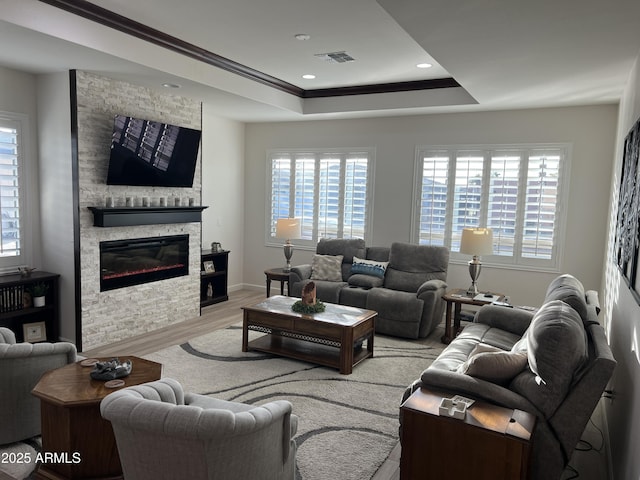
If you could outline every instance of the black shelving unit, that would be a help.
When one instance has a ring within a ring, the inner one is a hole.
[[[213,252],[210,250],[202,250],[201,255],[200,304],[201,308],[210,305],[228,300],[227,281],[228,283],[228,256],[231,251],[225,250],[218,252]],[[211,262],[213,269],[208,271],[205,266],[207,262]]]
[[[17,342],[28,341],[32,342],[43,341],[56,342],[59,338],[59,274],[39,271],[34,271],[28,276],[24,276],[18,273],[0,276],[0,326],[7,327],[15,333]],[[26,294],[35,283],[44,283],[48,286],[45,298],[45,305],[41,307],[33,307],[33,300],[28,300]],[[32,331],[46,333],[46,338],[25,339],[24,333],[24,325],[32,325]],[[45,327],[43,332],[42,325]]]

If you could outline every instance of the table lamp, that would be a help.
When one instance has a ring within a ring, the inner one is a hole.
[[[479,258],[482,255],[488,255],[493,253],[493,234],[491,229],[487,228],[463,228],[460,247],[460,253],[473,255],[472,260],[468,262],[470,275],[472,280],[472,284],[467,291],[467,296],[474,297],[478,294],[477,281],[480,274],[482,264]]]
[[[290,261],[293,253],[293,246],[290,240],[293,239],[300,238],[301,234],[301,227],[300,220],[296,218],[288,218],[284,219],[277,219],[276,228],[276,238],[286,239],[284,246],[284,254],[286,261],[286,265],[283,272],[289,272],[291,269],[291,265]]]

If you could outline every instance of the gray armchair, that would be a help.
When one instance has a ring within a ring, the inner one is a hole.
[[[292,438],[297,430],[297,417],[291,414],[292,407],[289,402],[280,400],[257,406],[220,400],[197,394],[184,393],[182,387],[176,380],[165,378],[158,381],[126,388],[111,394],[103,399],[100,406],[102,416],[112,423],[124,476],[128,480],[187,479],[200,480],[250,479],[254,480],[293,479],[295,475],[295,461],[296,445]]]
[[[11,443],[32,437],[41,434],[40,401],[30,393],[33,388],[45,372],[76,361],[76,348],[73,344],[64,342],[54,343],[16,343],[15,334],[9,329],[0,326],[0,406],[0,445]]]

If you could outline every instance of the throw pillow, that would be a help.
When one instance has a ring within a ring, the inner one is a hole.
[[[516,352],[506,351],[484,344],[478,344],[470,354],[469,359],[458,367],[457,372],[465,374],[494,383],[504,384],[507,383],[522,371],[527,365],[528,361],[526,352]]]
[[[349,285],[354,286],[361,287],[367,289],[376,287],[380,287],[384,284],[384,279],[374,276],[362,274],[354,274],[349,277],[348,281]]]
[[[352,275],[356,274],[360,274],[369,275],[381,278],[384,278],[385,273],[389,262],[379,261],[370,260],[364,259],[354,256],[352,265],[351,270]]]
[[[341,282],[342,280],[342,270],[341,268],[343,259],[342,255],[333,256],[314,254],[312,261],[312,269],[311,280],[321,280]]]

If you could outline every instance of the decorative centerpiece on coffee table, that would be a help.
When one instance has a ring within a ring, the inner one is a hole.
[[[316,299],[316,287],[314,282],[309,282],[304,287],[302,291],[302,298],[294,303],[291,308],[294,312],[304,314],[310,314],[325,312],[325,305],[320,301]]]

